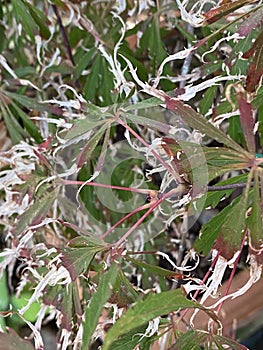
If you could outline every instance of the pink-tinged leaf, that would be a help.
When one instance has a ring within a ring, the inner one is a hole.
[[[57,190],[52,188],[48,188],[46,193],[40,197],[36,199],[34,203],[20,216],[16,227],[15,233],[18,235],[24,231],[28,226],[34,226],[40,224],[47,215],[53,203],[57,196]]]
[[[45,305],[52,306],[54,307],[61,312],[60,324],[60,328],[65,329],[70,332],[72,328],[72,313],[73,315],[72,309],[73,305],[72,300],[72,293],[73,283],[72,283],[65,288],[65,286],[57,285],[46,290],[43,296],[43,301]]]
[[[104,127],[103,125],[101,129],[89,139],[87,143],[80,152],[77,157],[77,164],[78,168],[81,168],[87,161],[90,157],[93,152],[96,148],[104,133],[105,132]]]
[[[221,18],[227,15],[243,6],[249,2],[246,0],[236,0],[238,1],[224,3],[221,5],[215,8],[213,8],[205,13],[201,14],[205,17],[205,22],[206,24],[210,24],[215,22]]]
[[[242,57],[246,59],[253,57],[252,61],[250,64],[247,75],[246,82],[246,90],[249,92],[254,92],[256,89],[259,83],[263,73],[263,31],[262,31],[250,49],[244,53]]]
[[[34,350],[34,346],[28,341],[25,340],[21,338],[10,328],[9,331],[9,333],[0,333],[0,350]]]
[[[239,197],[238,197],[233,200],[231,204],[223,209],[220,213],[215,216],[208,222],[202,226],[199,238],[195,241],[194,246],[197,251],[202,254],[205,255],[209,254],[209,253],[213,247],[217,238],[221,231],[222,226],[224,223],[230,211],[234,210],[234,208],[233,207],[237,205],[240,199]],[[219,247],[220,249],[221,242],[219,242]]]
[[[62,254],[61,260],[64,267],[68,270],[73,281],[79,276],[87,271],[92,261],[97,253],[108,249],[107,245],[103,241],[98,238],[90,236],[88,237],[81,236],[75,238],[70,241]]]
[[[250,158],[241,153],[229,148],[221,147],[209,147],[201,146],[195,143],[182,141],[177,142],[176,140],[166,137],[162,137],[162,147],[172,160],[171,164],[176,172],[179,174],[181,179],[188,183],[194,183],[196,187],[201,172],[207,172],[207,180],[211,181],[215,178],[231,170],[240,170],[248,168],[250,166],[252,155]],[[206,186],[205,178],[199,183]],[[201,168],[204,171],[200,171]]]
[[[245,19],[239,27],[237,33],[241,36],[247,36],[250,32],[261,24],[263,20],[263,9],[261,8],[258,9],[258,10],[253,13],[247,18]]]
[[[254,130],[255,124],[255,120],[253,115],[253,111],[251,103],[247,101],[245,93],[239,92],[241,93],[237,93],[237,98],[240,114],[240,121],[241,125],[246,141],[247,147],[249,151],[250,152],[254,154],[256,150],[255,139]]]
[[[247,155],[246,151],[234,141],[230,138],[222,131],[214,126],[207,120],[201,115],[188,105],[185,104],[178,100],[172,98],[168,96],[165,97],[166,108],[181,116],[185,124],[192,128],[197,130],[211,138],[214,139],[220,143],[241,153]]]

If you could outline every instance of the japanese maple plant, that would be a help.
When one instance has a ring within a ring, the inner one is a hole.
[[[57,334],[57,349],[127,349],[246,349],[238,340],[227,336],[221,311],[224,302],[243,295],[261,278],[262,260],[263,116],[263,90],[261,84],[263,69],[263,6],[262,1],[200,1],[57,1],[14,0],[0,4],[0,62],[1,68],[0,107],[2,136],[0,158],[1,214],[0,349],[31,349],[45,349],[42,326],[49,321],[55,323]],[[250,276],[240,290],[229,291],[240,264],[241,259]],[[205,314],[208,321],[201,329],[195,319],[199,313]],[[20,332],[23,324],[31,331],[31,344]],[[219,290],[224,280],[227,286],[223,294]]]

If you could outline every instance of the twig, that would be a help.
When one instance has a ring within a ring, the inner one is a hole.
[[[222,190],[227,190],[239,188],[245,188],[247,184],[248,183],[237,183],[233,184],[218,186],[207,186],[207,190],[208,192]],[[254,182],[251,182],[250,187],[252,187],[254,186]]]
[[[248,230],[246,230],[246,231],[241,244],[240,251],[234,263],[233,269],[232,270],[227,284],[226,289],[222,297],[222,298],[229,294],[228,293],[230,289],[238,264],[239,261],[242,253],[243,248],[247,238],[248,232]],[[221,303],[220,303],[216,311],[216,314],[219,315],[219,313],[223,305],[224,301]]]
[[[63,24],[56,4],[51,4],[52,8],[56,16],[63,39],[66,49],[68,57],[71,62],[74,67],[75,65],[74,58],[72,52],[68,38]],[[77,79],[74,83],[77,88],[81,87],[80,86],[78,81]]]

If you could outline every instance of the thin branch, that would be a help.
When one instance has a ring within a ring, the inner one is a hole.
[[[148,189],[142,189],[130,187],[116,186],[107,184],[92,182],[81,181],[75,180],[64,180],[62,179],[60,180],[63,185],[82,185],[89,186],[106,188],[111,189],[122,190],[127,191],[144,194],[149,195],[150,195],[151,192],[156,192],[156,191]]]
[[[74,59],[70,45],[66,31],[63,24],[57,6],[58,5],[52,4],[52,8],[57,18],[57,23],[58,21],[59,26],[63,39],[67,53],[69,59],[73,66],[75,67],[75,64]],[[75,85],[78,89],[80,86],[78,80],[75,81]]]
[[[216,186],[207,186],[207,191],[209,192],[223,190],[229,190],[239,188],[245,188],[247,184],[248,183],[237,183],[233,184],[219,186],[215,185]],[[251,182],[250,187],[252,187],[254,186],[254,182]]]
[[[123,217],[117,222],[108,229],[101,237],[101,239],[105,239],[111,232],[115,230],[115,228],[119,226],[122,223],[132,216],[141,211],[150,208],[152,205],[152,203],[148,203],[148,204],[141,206],[137,208]]]
[[[150,207],[145,214],[143,214],[139,220],[115,243],[115,248],[119,247],[128,237],[144,220],[149,215],[154,211],[154,209],[158,207],[165,199],[175,195],[185,193],[185,186],[181,184],[179,186],[164,194],[160,193],[158,193],[157,200],[153,200],[152,203],[148,203],[151,205]]]
[[[226,289],[222,297],[224,297],[227,295],[228,295],[231,285],[233,281],[234,276],[242,253],[242,251],[246,241],[248,233],[248,229],[247,229],[244,236],[241,244],[240,251],[234,263],[234,265],[227,283]],[[220,303],[216,311],[216,314],[219,315],[219,313],[223,305],[224,301],[221,303]]]
[[[181,183],[182,180],[180,176],[173,168],[169,166],[166,161],[161,158],[160,156],[154,149],[150,148],[150,145],[137,133],[126,123],[119,118],[118,117],[117,122],[120,124],[127,130],[132,134],[146,147],[147,147],[154,156],[164,167],[165,168],[170,172],[179,183]]]

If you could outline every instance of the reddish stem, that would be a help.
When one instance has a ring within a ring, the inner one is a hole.
[[[142,216],[126,233],[116,242],[115,246],[116,248],[122,244],[128,237],[144,220],[155,208],[159,206],[159,204],[163,202],[166,198],[176,195],[184,193],[185,189],[185,185],[181,185],[164,194],[162,194],[161,198],[159,198],[152,203],[149,203],[151,206],[146,213],[142,215]]]
[[[227,295],[229,291],[235,274],[240,257],[245,243],[247,238],[248,230],[246,230],[244,237],[241,244],[240,252],[237,257],[234,263],[233,269],[232,270],[227,284],[226,289],[222,297],[222,298],[226,296]],[[220,303],[217,309],[216,314],[218,315],[223,305],[224,301],[221,302],[223,303]]]
[[[145,189],[131,188],[120,186],[116,186],[105,184],[100,183],[83,181],[71,180],[64,180],[62,179],[61,181],[63,185],[83,185],[83,184],[87,186],[99,187],[111,189],[123,190],[133,192],[144,194],[149,194],[154,190]]]
[[[144,146],[148,148],[155,157],[157,159],[158,159],[161,164],[173,175],[176,180],[180,183],[182,182],[182,180],[179,174],[175,172],[173,168],[168,165],[166,161],[163,160],[160,156],[154,149],[150,148],[149,144],[138,134],[127,124],[124,122],[119,118],[116,121],[124,127],[140,141]]]
[[[107,230],[101,237],[101,239],[103,239],[107,236],[117,227],[123,222],[127,219],[132,216],[138,212],[148,208],[153,204],[150,203],[145,205],[144,205],[137,208],[131,212],[126,215],[122,218],[116,223]]]

